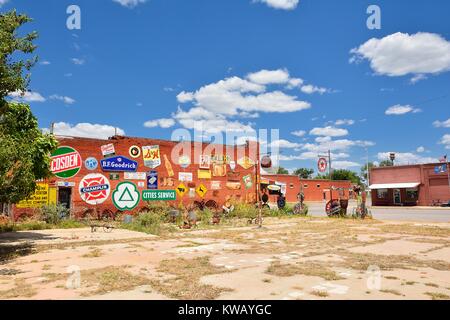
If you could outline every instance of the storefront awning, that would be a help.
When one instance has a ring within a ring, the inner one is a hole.
[[[393,189],[412,188],[416,188],[421,184],[418,182],[412,182],[410,183],[396,183],[380,184],[376,184],[370,185],[369,189]]]

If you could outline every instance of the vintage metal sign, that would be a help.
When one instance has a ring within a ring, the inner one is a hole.
[[[88,170],[93,171],[97,169],[98,167],[98,163],[97,159],[93,157],[90,157],[86,159],[84,163],[85,163],[85,166]]]
[[[199,171],[198,169],[198,179],[211,179],[211,170],[200,169]]]
[[[147,175],[146,180],[147,178],[147,188],[150,189],[158,189],[158,172],[156,171],[150,171]]]
[[[124,175],[124,179],[127,180],[146,180],[147,178],[147,173],[143,172],[125,172]]]
[[[57,149],[51,156],[51,161],[50,168],[52,173],[56,176],[63,179],[68,178],[74,177],[80,170],[82,165],[82,160],[80,154],[74,149],[70,147],[66,146],[62,146]]]
[[[112,144],[102,145],[101,147],[101,151],[103,156],[106,157],[113,155],[115,155],[115,149],[114,144],[110,143]]]
[[[181,156],[180,156],[178,160],[178,164],[183,168],[187,168],[191,164],[191,160],[189,156],[185,155]]]
[[[132,158],[139,158],[141,154],[141,150],[139,146],[134,145],[129,148],[129,153]]]
[[[320,159],[319,157],[318,164],[318,171],[322,173],[326,171],[327,170],[327,166],[328,166],[326,158],[321,157]]]
[[[134,183],[128,182],[123,182],[118,184],[112,195],[112,199],[114,204],[116,208],[122,211],[134,209],[138,204],[140,200],[140,195],[139,191],[137,187]]]
[[[161,158],[159,145],[155,145],[151,146],[143,146],[142,149],[144,164],[144,165],[153,169],[159,167],[161,164]]]
[[[237,163],[243,168],[247,170],[255,165],[255,163],[252,159],[247,156],[241,157],[243,158],[238,159]]]
[[[101,166],[103,171],[124,172],[133,172],[137,171],[138,166],[137,162],[122,156],[115,156],[110,158],[102,159],[101,162]]]
[[[183,197],[186,193],[188,190],[186,186],[182,183],[180,183],[176,189],[177,194],[181,197]]]
[[[206,194],[208,190],[203,184],[199,184],[201,185],[197,187],[196,191],[199,196],[203,198]]]
[[[24,200],[23,200],[16,204],[16,208],[38,208],[43,206],[49,204],[49,185],[45,183],[37,183],[36,186],[35,192],[28,198]]]
[[[110,194],[110,184],[108,180],[104,175],[100,174],[89,174],[83,178],[80,182],[79,188],[79,192],[82,200],[89,204],[94,205],[100,204],[106,201]]]
[[[251,175],[247,175],[242,178],[244,183],[244,185],[246,189],[250,189],[253,185],[252,175],[251,177]]]
[[[220,190],[221,188],[221,181],[211,181],[211,189],[214,190]]]
[[[199,168],[202,169],[210,169],[211,159],[209,155],[200,155],[199,164]]]
[[[179,179],[177,180],[184,182],[189,182],[193,181],[193,173],[189,172],[179,172]]]
[[[176,200],[176,191],[174,190],[143,190],[142,195],[143,202],[144,201],[171,201]]]

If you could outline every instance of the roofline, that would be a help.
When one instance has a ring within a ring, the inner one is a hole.
[[[445,162],[435,162],[431,163],[416,164],[398,165],[391,166],[373,167],[369,169],[371,170],[378,170],[387,169],[406,168],[421,167],[425,166],[429,166],[442,165],[447,163]]]

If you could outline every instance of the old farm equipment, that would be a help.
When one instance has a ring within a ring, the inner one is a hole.
[[[347,215],[347,212],[349,200],[345,195],[344,188],[330,187],[330,198],[326,205],[325,209],[326,213],[329,217],[335,217],[339,216],[343,217]],[[335,191],[334,193],[332,192]]]

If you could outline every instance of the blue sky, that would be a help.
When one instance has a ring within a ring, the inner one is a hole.
[[[31,91],[21,98],[29,101],[41,127],[48,128],[51,122],[56,122],[56,133],[106,137],[112,135],[114,126],[125,135],[170,139],[174,129],[181,128],[193,129],[194,124],[203,124],[209,134],[227,129],[242,132],[261,129],[280,129],[279,142],[268,141],[280,147],[282,164],[286,168],[308,167],[316,168],[317,154],[331,148],[335,167],[356,170],[366,162],[366,147],[371,161],[384,160],[388,152],[396,152],[399,163],[431,162],[448,153],[450,145],[450,22],[446,16],[450,10],[450,2],[445,0],[423,1],[228,0],[46,0],[0,0],[1,12],[14,8],[31,16],[35,20],[21,31],[37,30],[40,36],[37,42],[40,62],[32,71]],[[67,6],[75,4],[81,8],[81,30],[70,30],[66,28]],[[366,27],[367,7],[375,3],[381,10],[381,30],[371,30]]]

